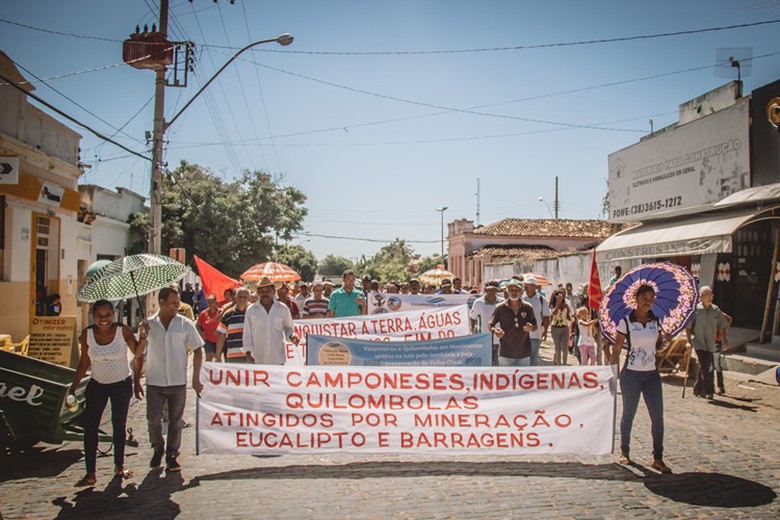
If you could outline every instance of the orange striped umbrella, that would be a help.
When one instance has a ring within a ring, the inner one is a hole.
[[[246,271],[240,276],[241,280],[259,282],[263,277],[267,277],[273,282],[288,282],[300,280],[301,276],[290,267],[286,265],[274,262],[267,262],[254,265]]]

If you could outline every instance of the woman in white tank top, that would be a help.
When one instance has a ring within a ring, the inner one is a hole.
[[[125,325],[114,322],[114,307],[108,300],[100,300],[93,305],[92,312],[95,325],[85,328],[80,337],[81,351],[80,359],[69,393],[74,394],[81,380],[91,368],[91,376],[85,392],[86,402],[82,421],[84,430],[84,443],[86,475],[75,485],[79,487],[96,485],[96,458],[98,430],[103,412],[110,399],[111,406],[114,452],[114,475],[123,479],[131,477],[133,473],[124,469],[124,451],[126,439],[126,426],[129,404],[132,397],[132,378],[127,352],[143,352],[145,338],[143,337],[137,342],[130,328]]]

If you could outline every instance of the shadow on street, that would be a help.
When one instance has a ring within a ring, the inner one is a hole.
[[[504,477],[540,476],[545,477],[561,477],[590,480],[626,481],[639,480],[637,476],[629,470],[615,463],[592,465],[575,462],[478,462],[452,461],[427,461],[425,462],[360,462],[337,465],[295,465],[251,468],[204,475],[193,478],[192,482],[195,486],[199,481],[222,480],[265,479],[311,479],[332,478],[357,479],[418,477],[446,475]]]
[[[755,507],[767,504],[775,500],[778,496],[772,489],[759,483],[738,477],[717,473],[690,472],[678,474],[666,475],[649,474],[644,480],[645,487],[653,493],[675,501],[693,505],[728,508]]]
[[[194,486],[190,483],[185,485],[181,473],[167,473],[157,470],[149,472],[138,486],[132,483],[123,486],[123,481],[118,478],[112,479],[102,491],[91,488],[77,492],[73,498],[59,497],[53,500],[52,504],[61,508],[56,518],[62,519],[71,518],[120,518],[124,517],[139,518],[172,519],[180,514],[180,506],[170,498],[175,493]]]
[[[28,478],[37,478],[56,477],[82,458],[82,451],[77,449],[61,450],[54,450],[36,447],[15,455],[8,455],[0,457],[0,482]]]

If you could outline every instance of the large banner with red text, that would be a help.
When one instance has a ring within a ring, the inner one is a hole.
[[[218,363],[204,363],[201,379],[205,387],[198,402],[197,453],[296,454],[328,452],[474,454],[479,453],[532,454],[562,453],[579,454],[608,454],[613,448],[615,381],[611,366],[494,368],[390,367],[346,367],[234,366]]]

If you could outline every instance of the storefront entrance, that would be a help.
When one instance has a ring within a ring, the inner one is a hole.
[[[32,260],[31,271],[31,315],[43,316],[59,314],[60,303],[59,299],[60,219],[47,215],[32,213],[32,227],[33,231],[31,256]]]

